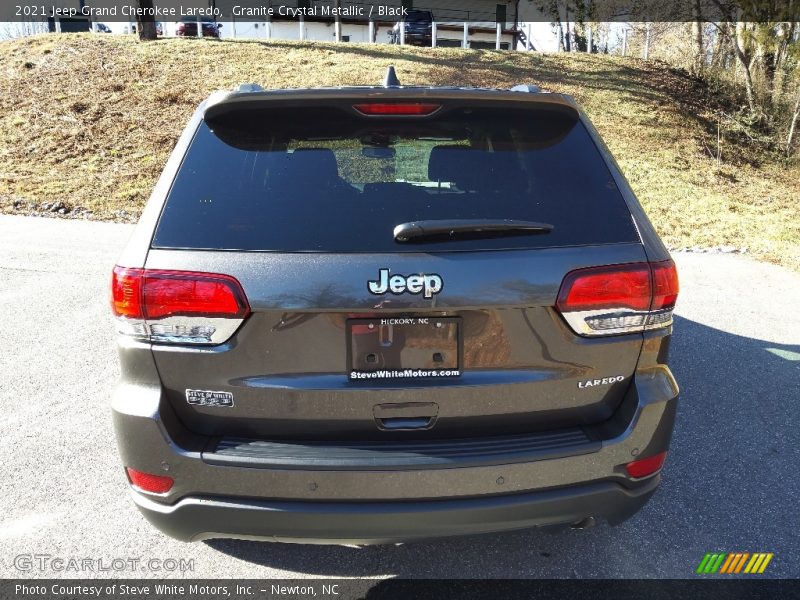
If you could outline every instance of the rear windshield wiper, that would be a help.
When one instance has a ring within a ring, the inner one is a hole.
[[[426,220],[409,222],[398,224],[393,231],[394,237],[397,242],[403,242],[416,241],[427,238],[436,238],[453,239],[459,237],[500,237],[506,235],[519,235],[543,233],[548,233],[555,228],[551,224],[520,220],[502,219],[450,219],[445,220]]]

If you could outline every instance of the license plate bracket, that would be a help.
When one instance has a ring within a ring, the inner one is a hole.
[[[461,376],[462,352],[461,318],[457,317],[382,317],[350,319],[346,321],[348,373],[350,380],[448,378]]]

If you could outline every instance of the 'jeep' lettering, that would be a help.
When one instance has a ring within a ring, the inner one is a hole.
[[[421,294],[426,298],[430,298],[441,291],[443,287],[443,280],[438,274],[418,274],[406,276],[398,274],[390,276],[390,269],[380,269],[378,279],[373,281],[368,281],[368,289],[373,294],[382,295],[388,292],[397,295],[407,292],[413,294]]]

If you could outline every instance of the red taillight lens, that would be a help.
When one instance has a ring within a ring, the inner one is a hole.
[[[236,279],[225,275],[185,272],[157,271],[146,271],[143,292],[145,318],[156,319],[172,316],[185,315],[209,317],[240,318],[247,316],[249,309],[240,285]]]
[[[172,488],[174,481],[171,477],[147,473],[126,467],[126,473],[131,484],[140,490],[152,493],[161,494],[168,492]]]
[[[665,451],[650,457],[636,460],[631,462],[626,465],[626,470],[631,477],[638,478],[646,477],[654,474],[661,470],[664,464],[666,458],[667,452]]]
[[[557,306],[560,311],[578,311],[617,308],[628,308],[636,310],[649,310],[651,302],[650,268],[647,263],[585,269],[574,271],[568,274],[563,283],[558,298]]]
[[[226,275],[176,271],[149,271],[116,266],[112,272],[112,308],[116,317],[157,319],[170,316],[185,315],[230,318],[245,318],[249,312],[249,307],[239,282],[234,278]]]
[[[112,277],[112,309],[117,318],[118,332],[142,340],[162,343],[219,344],[229,339],[250,312],[249,305],[239,282],[234,278],[226,275],[180,271],[161,271],[115,267]]]
[[[396,115],[415,116],[425,116],[433,113],[440,108],[440,104],[430,103],[363,103],[352,105],[356,110],[365,115],[371,115],[392,116]]]
[[[113,269],[111,286],[112,294],[112,310],[116,316],[136,319],[137,318],[143,318],[143,307],[141,301],[141,289],[143,273],[143,269],[131,269],[117,266]]]
[[[556,307],[573,330],[581,335],[592,336],[630,333],[668,327],[672,324],[672,311],[678,295],[677,271],[673,262],[669,260],[657,263],[636,263],[595,267],[573,271],[565,277],[558,295]]]
[[[653,301],[651,310],[656,310],[673,308],[676,302],[679,290],[679,286],[677,270],[673,262],[671,260],[652,264],[653,280]]]

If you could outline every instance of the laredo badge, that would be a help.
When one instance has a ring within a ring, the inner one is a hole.
[[[196,390],[186,389],[186,399],[189,404],[203,406],[234,407],[233,394],[229,392],[218,391]]]
[[[619,376],[605,377],[601,379],[587,380],[578,382],[577,387],[581,389],[602,385],[609,385],[614,383],[623,381],[626,378],[620,374]]]

